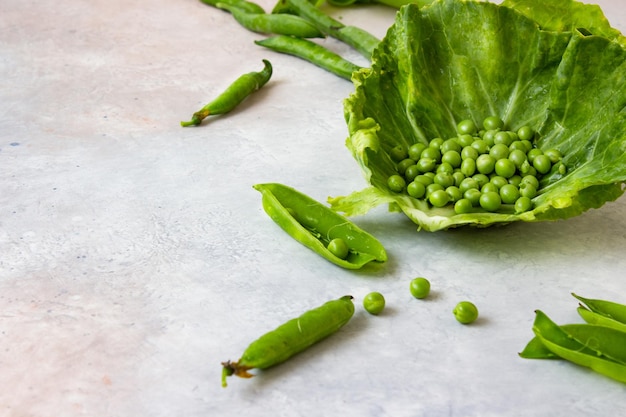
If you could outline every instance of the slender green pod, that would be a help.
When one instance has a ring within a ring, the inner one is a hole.
[[[326,70],[345,79],[350,80],[353,72],[361,69],[361,67],[345,59],[339,55],[318,44],[308,40],[286,36],[279,35],[260,40],[255,41],[256,44],[270,49],[274,51],[295,56],[310,62],[317,66]]]
[[[604,300],[585,298],[572,293],[574,297],[586,305],[588,309],[594,312],[617,321],[626,325],[626,305]]]
[[[612,344],[620,341],[621,337],[614,338],[615,333],[621,333],[607,327],[588,325],[560,326],[556,325],[546,314],[537,309],[535,320],[533,324],[533,331],[542,344],[555,355],[571,362],[591,369],[596,372],[626,384],[626,365],[613,359],[614,356],[621,357],[626,344],[616,346]],[[608,341],[599,343],[598,337],[605,337],[610,329],[615,332],[610,336]],[[588,326],[583,329],[579,326]]]
[[[307,0],[287,0],[287,4],[298,15],[311,22],[322,32],[327,35],[344,42],[358,51],[369,60],[371,59],[374,48],[380,43],[380,39],[365,30],[354,27],[347,26],[326,14]]]
[[[181,121],[181,126],[185,127],[199,125],[208,116],[228,113],[238,105],[251,94],[259,89],[270,80],[272,73],[272,64],[267,60],[263,60],[264,66],[263,70],[256,72],[252,72],[242,75],[238,78],[222,93],[216,98],[201,109],[193,114],[191,121]]]
[[[372,261],[383,262],[387,261],[387,254],[381,243],[374,237],[360,228],[350,221],[314,199],[288,186],[276,183],[254,184],[254,188],[262,193],[262,202],[264,210],[270,217],[277,224],[294,239],[336,265],[349,269],[358,269]],[[336,239],[341,239],[348,248],[346,258],[339,257],[330,244]]]
[[[223,368],[222,375],[222,386],[227,387],[226,377],[234,375],[248,379],[254,375],[247,371],[254,369],[265,369],[282,363],[294,355],[335,333],[349,321],[353,315],[355,310],[352,296],[347,295],[338,299],[329,301],[318,307],[308,311],[296,318],[290,320],[252,342],[245,350],[238,361],[227,361],[222,363]]]
[[[611,318],[598,313],[592,311],[582,306],[581,306],[576,309],[586,323],[610,327],[623,332],[626,332],[626,324],[620,322]]]
[[[256,33],[273,34],[293,36],[300,38],[319,38],[325,36],[315,26],[306,20],[296,15],[286,14],[251,13],[238,8],[238,7],[226,3],[218,2],[216,7],[230,12],[235,20],[245,28]]]
[[[264,14],[265,10],[261,6],[256,3],[244,0],[200,0],[205,4],[216,7],[218,3],[226,4],[235,7],[248,13]]]

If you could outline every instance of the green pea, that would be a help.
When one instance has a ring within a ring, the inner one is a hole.
[[[406,158],[397,163],[397,170],[399,174],[404,175],[408,167],[409,167],[416,164],[416,161],[410,158]]]
[[[534,159],[532,163],[533,163],[533,167],[536,169],[539,174],[547,174],[550,170],[552,166],[550,159],[547,155],[543,154],[541,155],[537,155]]]
[[[472,142],[470,146],[477,150],[478,154],[484,154],[488,152],[489,150],[490,145],[484,140],[483,139],[479,139]]]
[[[464,192],[463,197],[469,201],[470,201],[473,207],[478,207],[480,204],[480,198],[482,195],[481,191],[477,189],[468,189],[468,190]]]
[[[521,150],[525,154],[527,151],[525,144],[521,141],[520,140],[516,140],[509,145],[509,149],[510,151],[517,150]]]
[[[537,188],[532,184],[528,182],[523,182],[523,180],[519,187],[520,193],[521,196],[530,198],[530,199],[534,198],[537,194]]]
[[[539,187],[539,183],[538,179],[534,176],[530,175],[527,175],[523,177],[522,176],[521,183],[527,183],[533,185],[537,190]]]
[[[429,280],[423,277],[418,277],[411,280],[410,285],[410,291],[413,297],[420,299],[424,299],[429,295],[431,287]]]
[[[533,148],[527,152],[527,158],[531,164],[532,164],[536,156],[543,155],[543,151],[541,149],[537,148]]]
[[[495,130],[487,130],[483,136],[482,135],[482,140],[485,144],[487,148],[493,146],[495,142],[495,137],[496,133],[499,133]],[[480,152],[483,153],[485,152]]]
[[[509,154],[509,149],[507,145],[501,143],[497,143],[492,146],[489,151],[489,155],[495,159],[496,160],[505,159],[503,158],[508,158]],[[499,132],[502,133],[504,132]]]
[[[385,299],[383,295],[379,292],[370,292],[364,297],[363,302],[364,309],[369,313],[373,315],[378,315],[384,310],[385,306]]]
[[[476,160],[474,159],[466,159],[464,160],[463,160],[460,167],[461,171],[466,177],[470,177],[476,173]]]
[[[520,195],[519,188],[514,185],[510,184],[506,184],[500,188],[499,193],[503,204],[515,204],[518,199],[519,199]]]
[[[448,163],[453,167],[455,168],[460,166],[462,160],[461,156],[459,152],[455,150],[449,150],[442,155],[442,163]]]
[[[415,182],[419,182],[423,184],[425,187],[433,183],[434,181],[434,176],[424,175],[423,174],[415,177],[414,180]]]
[[[447,152],[451,151],[455,151],[460,154],[462,148],[456,138],[450,138],[442,143],[440,149],[440,150],[444,156]]]
[[[421,159],[431,159],[437,162],[441,160],[442,155],[440,149],[430,145],[430,146],[423,150],[421,155]]]
[[[431,158],[423,157],[417,161],[417,165],[420,172],[424,173],[428,172],[432,172],[436,167],[437,163],[437,160]]]
[[[530,126],[523,126],[518,129],[517,134],[518,135],[520,140],[532,140],[534,136],[534,132]]]
[[[457,201],[461,199],[462,199],[463,195],[459,188],[456,186],[452,185],[448,187],[445,190],[449,197],[449,202],[455,203]]]
[[[479,188],[479,184],[474,178],[470,178],[468,177],[463,180],[459,186],[460,191],[463,193],[470,189],[474,189],[478,190]]]
[[[436,183],[429,184],[431,185],[426,186],[426,198],[429,198],[432,193],[436,191],[443,191],[444,189],[445,188],[441,185]]]
[[[483,121],[483,128],[487,130],[498,130],[503,128],[504,124],[504,123],[499,117],[495,116],[487,116]]]
[[[499,193],[494,191],[489,191],[485,192],[482,192],[479,201],[480,207],[487,211],[491,212],[495,212],[499,210],[501,206],[502,201]]]
[[[475,141],[475,137],[473,135],[467,134],[462,134],[464,135],[459,135],[455,140],[458,142],[461,147],[469,146]]]
[[[496,133],[495,133],[493,141],[494,145],[499,144],[503,145],[507,147],[513,142],[513,139],[510,133],[506,131],[500,131]]]
[[[247,371],[255,368],[264,369],[280,364],[291,357],[335,333],[349,321],[354,313],[354,305],[351,296],[345,296],[338,299],[330,301],[318,307],[306,312],[297,318],[291,319],[274,330],[265,334],[249,345],[245,350],[238,361],[230,361],[222,362],[223,369],[222,374],[222,386],[227,387],[226,378],[233,375],[246,378],[254,376]]]
[[[520,175],[516,174],[508,179],[509,183],[515,185],[517,188],[520,185],[522,178]]]
[[[461,151],[461,156],[462,160],[470,159],[475,160],[478,156],[479,155],[478,150],[470,145],[469,146],[465,146]]]
[[[454,179],[454,185],[458,187],[459,187],[461,183],[466,177],[461,171],[454,171],[452,175]]]
[[[398,193],[403,192],[406,185],[406,181],[402,176],[395,174],[388,177],[387,184],[390,190]]]
[[[488,154],[481,154],[476,160],[476,168],[479,173],[487,175],[494,171],[496,159]]]
[[[480,188],[481,188],[490,181],[489,177],[487,175],[480,173],[473,175],[472,178],[478,183],[479,187]]]
[[[468,301],[462,301],[457,304],[453,310],[453,313],[457,321],[463,324],[469,324],[475,321],[478,317],[478,310],[476,306],[472,302]]]
[[[513,161],[509,159],[498,159],[495,164],[495,170],[496,174],[500,176],[505,178],[509,178],[516,174],[516,167]]]
[[[550,160],[553,164],[557,163],[558,162],[563,158],[562,154],[559,150],[555,149],[547,149],[544,153]]]
[[[436,173],[445,173],[451,175],[454,171],[455,167],[453,167],[450,163],[446,162],[442,162],[442,163],[438,165],[436,169]]]
[[[434,179],[434,183],[441,185],[444,189],[454,184],[454,177],[450,174],[442,172],[440,172],[435,175]]]
[[[404,172],[404,176],[407,181],[413,181],[418,174],[419,176],[420,172],[419,167],[415,164],[413,164],[406,168]]]
[[[480,191],[483,193],[490,192],[498,193],[499,191],[499,187],[495,184],[491,182],[489,182],[487,183],[481,187]]]
[[[404,146],[400,145],[395,145],[389,152],[389,154],[394,161],[399,162],[409,157],[408,153]]]
[[[527,159],[526,152],[520,149],[514,149],[509,152],[508,159],[512,161],[518,170]]]
[[[497,175],[493,175],[490,179],[490,183],[491,183],[497,187],[497,189],[501,189],[504,185],[508,184],[508,180],[505,178],[501,176]]]
[[[529,197],[525,196],[521,196],[514,202],[515,212],[518,214],[523,213],[530,210],[532,207],[532,201]]]
[[[448,193],[444,190],[443,189],[439,190],[436,190],[432,192],[428,195],[429,202],[435,207],[443,207],[449,203],[450,201],[450,197]]]
[[[454,205],[454,210],[456,214],[464,214],[472,212],[473,206],[472,201],[471,201],[467,198],[462,198],[458,200],[457,200]]]
[[[341,238],[334,238],[328,243],[327,248],[332,254],[341,259],[346,259],[349,253],[349,249],[345,241]]]
[[[440,150],[441,146],[444,142],[444,139],[438,137],[433,139],[429,142],[429,147],[431,147],[435,149]]]
[[[418,199],[420,199],[424,197],[426,190],[426,189],[425,185],[421,182],[417,181],[412,181],[407,187],[407,193],[412,197]]]
[[[467,119],[460,121],[457,125],[457,132],[459,135],[468,134],[473,135],[477,133],[477,127],[473,120],[469,119]]]
[[[411,145],[408,150],[408,156],[415,161],[419,160],[421,156],[422,152],[427,146],[423,143],[416,143],[412,145]]]

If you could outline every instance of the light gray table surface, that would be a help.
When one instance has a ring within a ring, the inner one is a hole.
[[[571,293],[626,302],[626,198],[566,221],[435,233],[421,232],[404,216],[381,207],[353,221],[378,237],[389,252],[386,266],[357,272],[340,269],[288,237],[262,210],[260,195],[251,185],[281,181],[321,201],[366,187],[361,171],[343,144],[347,134],[341,102],[353,89],[352,84],[301,60],[265,50],[252,42],[264,37],[241,28],[229,14],[195,1],[80,0],[54,1],[3,0],[0,13],[0,416],[20,417],[111,416],[449,416],[616,416],[626,408],[626,386],[563,361],[529,361],[517,356],[531,336],[535,309],[541,309],[559,323],[580,322]],[[220,387],[221,360],[236,359],[254,338],[308,309],[346,293],[355,296],[356,312],[351,322],[336,335],[278,367],[259,373],[250,380],[231,378],[227,389]],[[217,117],[197,129],[178,125],[244,72],[260,70],[264,57],[274,64],[273,80],[226,117]],[[394,11],[381,5],[347,10],[330,9],[336,17],[361,26],[382,37],[393,20]],[[480,319],[470,327],[456,323],[451,311],[457,301],[470,299],[480,308]],[[626,12],[621,1],[599,1],[613,26],[626,33]],[[379,316],[367,315],[360,303],[369,291],[379,291],[387,297],[387,309]],[[409,281],[418,275],[430,278],[434,292],[423,302],[410,297]],[[367,63],[346,46],[329,38],[321,43],[362,65]],[[269,10],[273,1],[259,2]]]

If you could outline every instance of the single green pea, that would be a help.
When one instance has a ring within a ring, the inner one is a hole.
[[[479,139],[472,142],[470,146],[477,150],[479,154],[484,154],[488,152],[490,146],[487,142],[487,141],[483,139]]]
[[[426,192],[426,188],[424,184],[421,182],[413,180],[407,187],[407,192],[410,196],[414,198],[419,199],[423,198]]]
[[[493,139],[494,145],[499,144],[505,145],[508,149],[509,144],[510,146],[513,141],[513,138],[509,131],[500,131],[496,133],[495,134]]]
[[[469,177],[462,180],[459,186],[460,191],[463,193],[470,189],[474,189],[478,190],[479,188],[479,183],[473,178]]]
[[[406,181],[402,176],[395,174],[388,177],[387,184],[390,190],[398,193],[403,192],[406,185]]]
[[[447,140],[445,140],[441,145],[440,150],[444,156],[446,152],[451,151],[455,151],[460,154],[462,147],[456,138],[451,138]]]
[[[477,127],[474,121],[470,119],[466,119],[461,121],[457,124],[457,132],[459,135],[468,134],[473,135],[477,133]]]
[[[422,151],[428,146],[423,143],[419,142],[410,146],[408,150],[408,157],[416,161],[420,159]]]
[[[483,193],[491,192],[498,193],[499,191],[499,187],[495,184],[491,182],[489,182],[487,183],[481,187],[480,191]]]
[[[494,184],[498,189],[500,189],[505,185],[509,183],[507,178],[497,175],[493,175],[490,179],[490,183]]]
[[[458,171],[454,171],[452,174],[452,175],[454,179],[454,185],[458,187],[459,187],[461,183],[466,177],[460,170]]]
[[[416,163],[410,166],[405,169],[404,174],[404,176],[407,181],[410,182],[414,180],[416,176],[420,174],[420,172],[419,168]]]
[[[461,147],[469,146],[476,140],[475,136],[474,136],[470,134],[462,134],[464,135],[459,135],[455,140],[458,142]]]
[[[429,295],[431,287],[429,280],[423,277],[418,277],[413,279],[410,283],[410,291],[413,297],[420,299],[424,299]]]
[[[536,156],[543,155],[543,151],[541,149],[537,148],[533,148],[527,152],[527,157],[530,163],[532,164]]]
[[[379,292],[370,292],[364,297],[363,302],[364,309],[369,313],[373,315],[378,315],[384,310],[386,301],[383,295]]]
[[[547,149],[544,153],[545,155],[549,157],[550,161],[554,164],[558,162],[562,159],[563,155],[562,154],[559,150],[553,148],[551,149]]]
[[[455,168],[450,163],[446,162],[442,162],[442,163],[438,165],[436,169],[436,173],[443,173],[450,174],[450,175],[454,172]]]
[[[476,168],[479,173],[487,175],[494,171],[496,159],[488,154],[481,154],[476,160]]]
[[[521,183],[527,183],[533,185],[537,190],[539,187],[539,183],[538,179],[534,176],[530,175],[525,175],[527,176],[523,176],[521,180]]]
[[[508,146],[504,144],[500,143],[497,143],[492,146],[489,151],[489,155],[493,157],[496,160],[505,159],[503,158],[508,158],[510,152]],[[499,133],[503,133],[505,132],[501,132]]]
[[[469,159],[475,160],[478,156],[479,155],[478,150],[470,145],[469,146],[465,146],[461,151],[460,155],[461,155],[462,160]]]
[[[495,136],[498,131],[494,130],[487,130],[483,136],[482,135],[482,140],[486,145],[488,147],[493,146],[495,142]]]
[[[440,149],[436,147],[432,146],[432,143],[431,145],[422,151],[421,158],[419,159],[431,159],[437,162],[441,160],[442,155]]]
[[[332,254],[341,259],[346,259],[349,253],[349,249],[345,241],[341,238],[334,238],[328,243],[327,248]]]
[[[415,182],[419,182],[423,184],[425,187],[433,183],[434,181],[434,176],[431,176],[422,174],[417,176],[414,179]]]
[[[487,116],[483,121],[483,128],[487,130],[498,130],[503,128],[504,124],[504,122],[499,117],[495,116]]]
[[[473,207],[477,207],[480,206],[480,198],[482,195],[481,191],[477,189],[467,189],[469,190],[465,191],[463,195],[464,199],[467,199],[471,203]]]
[[[406,158],[397,163],[397,170],[399,174],[404,175],[406,171],[407,168],[411,166],[416,164],[416,161],[410,158]]]
[[[535,197],[537,194],[537,189],[534,185],[529,182],[523,182],[523,180],[519,187],[520,192],[520,196],[527,197],[531,199]]]
[[[500,188],[499,193],[503,204],[515,204],[518,199],[519,199],[520,195],[519,188],[512,184],[506,184]]]
[[[532,201],[529,197],[525,196],[521,196],[514,202],[515,212],[518,214],[523,213],[532,209]]]
[[[490,181],[489,177],[487,175],[480,173],[473,175],[472,178],[478,183],[479,187],[480,188],[481,188]]]
[[[552,163],[550,159],[547,155],[544,154],[540,155],[536,155],[533,161],[533,166],[537,171],[540,174],[547,174],[550,170],[552,167]]]
[[[472,203],[469,199],[465,198],[460,198],[462,199],[457,200],[454,205],[454,210],[456,214],[464,214],[469,213],[471,212],[473,208],[473,204]]]
[[[514,163],[515,167],[519,169],[522,165],[527,159],[526,152],[520,149],[514,149],[509,152],[508,159],[512,161]]]
[[[478,310],[476,306],[472,302],[468,301],[462,301],[457,304],[453,310],[453,314],[458,321],[463,324],[469,324],[475,321],[478,317]]]
[[[429,147],[431,147],[440,150],[441,146],[444,142],[444,139],[439,137],[432,139],[429,143]]]
[[[394,160],[394,161],[399,162],[409,157],[408,153],[404,146],[400,145],[395,145],[389,152],[390,157]]]
[[[496,161],[494,169],[497,175],[505,178],[509,178],[516,174],[516,167],[514,162],[509,159],[500,159]]]
[[[461,171],[466,177],[470,177],[476,173],[476,160],[474,159],[466,159],[464,160],[463,160],[460,167]]]
[[[526,125],[521,127],[520,127],[517,132],[517,136],[518,135],[520,140],[529,140],[533,139],[534,135],[534,133],[531,127]]]
[[[435,207],[443,207],[447,205],[450,201],[450,197],[447,192],[443,189],[437,189],[428,195],[429,202]]]
[[[437,164],[437,160],[431,158],[423,157],[417,161],[417,163],[418,169],[423,173],[431,172],[435,169]]]
[[[462,159],[460,154],[459,151],[455,150],[447,150],[442,156],[442,163],[448,163],[453,167],[455,168],[460,166],[461,164]]]
[[[440,172],[435,175],[434,179],[434,183],[441,185],[444,189],[454,184],[454,177],[450,174],[444,172]]]
[[[445,190],[449,197],[449,202],[454,203],[459,200],[462,199],[463,195],[458,187],[454,185],[448,186]]]
[[[499,193],[494,191],[488,191],[486,192],[482,192],[479,198],[479,203],[482,208],[487,211],[491,212],[495,212],[499,210],[501,206],[502,202],[501,198]]]

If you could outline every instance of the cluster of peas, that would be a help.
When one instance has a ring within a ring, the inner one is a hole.
[[[533,209],[532,199],[537,195],[540,177],[550,172],[556,164],[560,174],[566,173],[561,154],[557,149],[542,150],[534,146],[535,131],[526,125],[516,131],[504,130],[504,122],[494,115],[484,119],[481,131],[472,120],[463,120],[457,124],[457,136],[446,140],[439,138],[432,139],[428,145],[417,143],[408,148],[398,145],[391,150],[390,155],[397,165],[397,173],[388,177],[387,186],[394,192],[405,193],[417,199],[423,199],[435,207],[442,207],[453,204],[456,213],[461,214],[480,211],[495,212],[503,211],[503,205],[512,206],[517,214]]]

